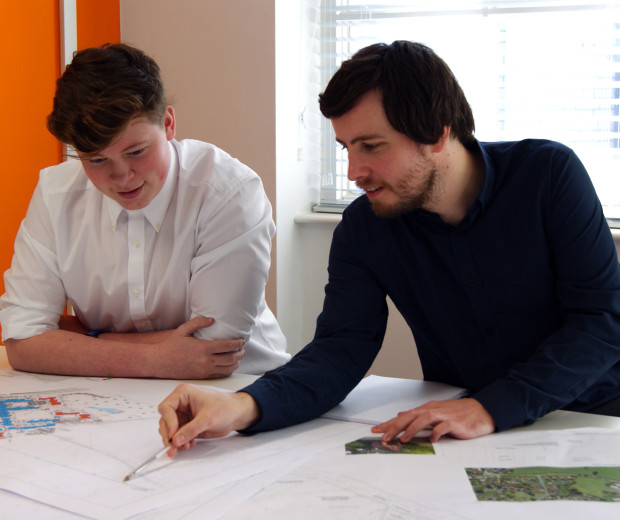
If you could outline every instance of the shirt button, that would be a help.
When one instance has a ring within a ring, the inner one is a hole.
[[[138,297],[140,295],[140,291],[138,289],[134,289],[132,292],[132,294],[134,297]]]
[[[467,283],[469,287],[474,287],[476,286],[476,282],[473,280],[469,280]]]
[[[133,243],[134,247],[139,248],[141,244],[139,240],[135,240]]]

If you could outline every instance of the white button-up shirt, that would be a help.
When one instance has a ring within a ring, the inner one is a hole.
[[[18,232],[12,266],[5,274],[6,293],[0,298],[2,338],[24,339],[58,327],[58,321],[68,298],[81,322],[90,329],[115,332],[141,332],[173,329],[196,315],[215,318],[215,325],[198,331],[196,337],[207,339],[246,338],[246,353],[239,370],[246,373],[263,373],[288,361],[285,338],[265,301],[264,292],[269,270],[271,241],[275,232],[271,207],[258,176],[252,170],[213,145],[191,140],[171,141],[171,165],[164,186],[146,208],[129,211],[101,193],[87,178],[79,160],[73,160],[42,170],[26,216]]]

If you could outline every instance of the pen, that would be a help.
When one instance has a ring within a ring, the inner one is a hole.
[[[125,482],[130,480],[135,477],[148,466],[159,458],[169,450],[171,446],[167,445],[150,458],[136,469],[127,475],[122,481]]]

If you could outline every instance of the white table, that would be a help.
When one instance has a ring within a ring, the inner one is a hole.
[[[510,431],[517,432],[556,430],[568,430],[574,428],[590,427],[615,429],[620,430],[620,418],[595,415],[563,411],[555,411],[540,419],[533,425],[525,427],[516,428]],[[0,510],[0,518],[4,518],[1,511],[19,511],[20,516],[23,512],[24,517],[34,517],[52,520],[62,520],[78,518],[75,514],[52,508],[0,490],[0,503],[2,503]],[[530,518],[538,518],[537,515],[541,508],[551,507],[548,516],[546,511],[544,518],[561,518],[564,520],[575,518],[583,518],[583,507],[589,507],[584,503],[580,503],[570,506],[568,517],[566,513],[566,504],[564,504],[564,509],[561,515],[554,513],[553,504],[549,502],[545,503],[528,504],[534,509],[527,510],[535,514]],[[236,374],[228,378],[215,380],[199,381],[190,381],[195,384],[212,386],[228,390],[235,390],[243,387],[252,382],[257,377],[249,375]],[[374,463],[380,459],[384,471],[386,466],[391,467],[390,455],[383,455],[373,456],[371,455],[366,461]],[[4,347],[0,346],[0,368],[9,368]],[[237,510],[232,510],[230,518],[236,520],[240,518],[246,518],[245,514],[248,513],[242,508],[247,507],[243,502],[240,506],[241,516],[235,514]],[[312,494],[317,493],[315,480],[312,485],[307,486],[307,498],[316,500],[316,496]],[[307,430],[312,430],[314,424],[325,424],[326,419],[321,419],[302,425],[301,432],[305,426]],[[416,461],[412,461],[412,466],[403,473],[403,478],[410,477],[415,474]],[[465,450],[469,450],[474,444],[467,441],[456,441]],[[327,464],[320,465],[320,468],[326,468],[330,469],[329,461],[333,459],[327,458]],[[310,509],[303,518],[314,518]],[[502,516],[503,520],[510,520],[514,517],[509,514]],[[608,517],[607,513],[597,516],[599,518],[615,518],[613,515]],[[289,512],[285,505],[279,514],[285,514]],[[161,515],[153,518],[169,518],[164,511]],[[282,517],[276,512],[270,516],[275,519]],[[426,511],[424,511],[425,515],[420,518],[434,518],[434,515],[426,516]],[[620,504],[610,504],[618,507],[618,515],[620,515]],[[277,495],[275,499],[276,504],[280,501],[280,495]],[[284,494],[282,497],[282,503],[286,504],[286,497]],[[339,478],[337,474],[334,474],[334,483]],[[355,479],[351,481],[352,486],[356,486]],[[414,516],[402,516],[402,518],[414,518]],[[437,482],[438,487],[442,486],[443,482]],[[479,518],[488,518],[488,511],[486,516],[483,515]],[[145,380],[143,384],[148,385],[148,380]],[[283,483],[276,482],[281,488]],[[505,434],[498,434],[498,439]],[[261,436],[255,436],[254,439],[259,439]],[[483,504],[482,511],[487,508]],[[360,517],[364,517],[363,509]],[[575,516],[570,516],[574,510]],[[586,516],[590,510],[586,509]],[[432,480],[432,475],[427,478]],[[299,515],[299,510],[294,512]],[[297,503],[294,507],[300,507]],[[437,514],[442,513],[438,509]],[[209,516],[205,516],[201,518],[209,518]],[[334,520],[330,516],[328,520]],[[230,517],[226,516],[223,518],[227,519]],[[347,441],[354,440],[347,438]],[[267,491],[273,488],[269,487]],[[257,518],[263,518],[258,515]],[[178,518],[173,515],[174,519]],[[465,518],[472,518],[468,516]]]

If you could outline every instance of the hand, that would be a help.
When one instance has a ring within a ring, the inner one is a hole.
[[[216,438],[225,436],[232,431],[244,429],[255,423],[260,418],[260,411],[258,405],[250,395],[244,392],[232,393],[226,393],[204,388],[199,388],[189,384],[181,384],[167,397],[160,403],[158,410],[161,416],[159,423],[159,432],[165,445],[171,444],[168,456],[174,456],[178,449],[188,449],[195,444],[195,438]]]
[[[472,398],[464,398],[444,401],[432,401],[421,406],[405,412],[401,412],[393,419],[372,428],[373,433],[383,433],[382,439],[387,442],[393,440],[399,433],[404,432],[400,438],[401,442],[408,442],[420,431],[432,426],[430,441],[435,442],[445,434],[460,439],[469,439],[485,435],[495,431],[495,422],[483,406],[476,400]]]
[[[161,371],[161,377],[172,379],[202,379],[228,377],[237,369],[245,353],[244,339],[220,340],[207,340],[195,338],[193,334],[201,328],[208,327],[214,323],[214,319],[197,316],[166,333],[159,344],[161,354],[154,354]]]

